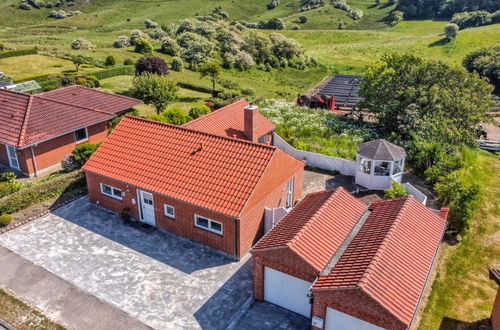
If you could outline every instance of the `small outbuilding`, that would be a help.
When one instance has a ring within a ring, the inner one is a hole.
[[[383,139],[379,139],[361,144],[358,146],[356,162],[357,168],[355,176],[355,183],[371,190],[383,190],[387,189],[391,186],[392,180],[401,183],[402,175],[404,168],[406,153],[404,149]]]

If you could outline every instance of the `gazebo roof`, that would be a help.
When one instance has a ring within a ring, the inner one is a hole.
[[[404,149],[383,139],[371,141],[362,144],[358,146],[358,154],[371,159],[376,160],[380,160],[395,161],[405,157],[406,153]]]

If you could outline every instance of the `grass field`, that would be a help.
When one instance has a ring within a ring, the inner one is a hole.
[[[500,174],[500,158],[481,152],[470,171],[472,180],[480,184],[484,190],[481,206],[475,216],[470,234],[459,244],[454,246],[447,246],[444,250],[438,266],[437,276],[433,285],[433,290],[431,294],[420,325],[420,329],[477,329],[474,323],[487,318],[491,315],[492,306],[498,286],[492,281],[488,279],[488,267],[496,266],[500,268],[500,188],[498,181]]]

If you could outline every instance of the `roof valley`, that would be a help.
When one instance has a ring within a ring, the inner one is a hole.
[[[23,143],[25,139],[26,134],[26,130],[28,121],[29,114],[31,109],[32,101],[34,97],[33,95],[30,95],[24,116],[23,121],[20,132],[19,137],[17,144],[19,145],[23,145],[25,143]]]

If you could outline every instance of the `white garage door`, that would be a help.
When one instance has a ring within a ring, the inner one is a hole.
[[[324,330],[383,330],[383,328],[377,326],[362,320],[341,312],[327,307],[325,326]]]
[[[312,284],[312,283],[303,280],[278,271],[271,268],[265,267],[264,278],[264,300],[289,310],[307,317],[310,317],[311,306],[307,295]]]

